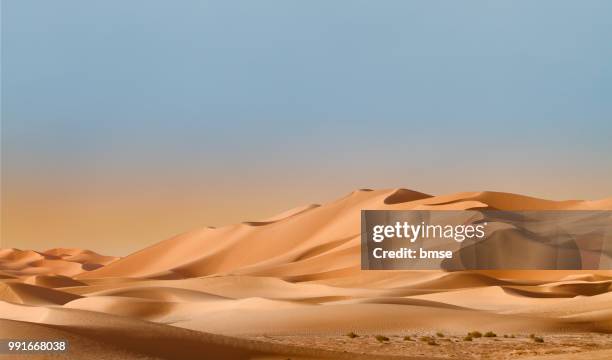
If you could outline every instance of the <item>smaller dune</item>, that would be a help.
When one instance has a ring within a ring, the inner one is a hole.
[[[171,313],[176,306],[176,304],[170,302],[142,299],[129,297],[109,296],[90,296],[73,300],[64,304],[64,308],[76,309],[99,312],[151,321],[161,321],[161,318]]]
[[[226,297],[189,289],[174,288],[168,287],[150,286],[152,287],[139,287],[115,289],[91,293],[90,296],[115,296],[136,298],[173,302],[198,302],[227,299]]]
[[[43,287],[22,283],[12,282],[0,283],[0,300],[19,304],[38,305],[62,305],[79,298],[81,296]]]
[[[12,262],[17,263],[29,263],[33,261],[39,260],[44,258],[44,256],[37,252],[30,250],[9,249],[5,249],[5,251],[0,254],[0,261],[8,263]]]
[[[516,293],[524,296],[558,298],[563,298],[581,296],[593,296],[609,292],[612,287],[612,280],[608,281],[588,282],[574,282],[550,285],[532,286],[508,286],[504,288],[508,291]]]
[[[517,309],[528,306],[554,304],[558,300],[539,297],[522,296],[523,295],[507,291],[506,287],[498,286],[481,287],[451,290],[413,296],[411,298],[438,302],[458,306],[475,310],[492,311],[506,311],[512,309]]]
[[[85,286],[86,284],[82,282],[72,279],[71,277],[59,275],[35,275],[25,278],[23,281],[24,283],[34,285],[50,288],[57,288],[77,286]]]
[[[371,297],[369,298],[361,298],[341,301],[329,302],[330,305],[335,304],[335,305],[346,304],[381,304],[404,305],[418,306],[449,309],[464,310],[470,310],[467,308],[450,304],[449,303],[426,300],[408,297]]]
[[[474,272],[454,272],[452,273],[443,273],[437,278],[426,280],[422,282],[413,284],[410,288],[417,289],[445,289],[447,290],[454,289],[489,286],[506,285],[513,284],[514,283]]]
[[[29,250],[9,249],[0,249],[0,270],[10,276],[19,277],[25,277],[43,275],[74,276],[81,273],[97,269],[113,262],[119,258],[115,257],[101,255],[89,250],[57,248],[42,252],[38,252]]]

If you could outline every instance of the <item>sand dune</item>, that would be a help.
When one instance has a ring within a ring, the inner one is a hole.
[[[97,269],[113,262],[119,258],[108,256],[103,256],[92,251],[76,249],[62,249],[58,248],[40,252],[28,250],[10,249],[0,249],[0,269],[4,273],[11,276],[63,275],[66,276],[73,276],[86,271]]]
[[[55,288],[75,286],[82,286],[86,285],[85,283],[75,280],[67,276],[57,275],[35,275],[23,279],[23,282],[29,284],[36,285],[44,287]]]
[[[10,282],[0,283],[0,300],[16,303],[32,305],[52,305],[50,304],[62,305],[80,297],[80,296],[56,290],[24,283]]]
[[[373,354],[414,354],[419,360],[428,358],[420,344],[400,341],[388,348],[372,339],[373,335],[431,334],[439,331],[457,338],[439,346],[457,346],[467,331],[477,330],[511,334],[598,334],[603,337],[612,332],[612,271],[516,271],[512,270],[443,272],[439,271],[360,271],[360,213],[362,209],[421,209],[448,210],[483,208],[507,210],[531,210],[612,209],[612,199],[593,201],[552,201],[512,194],[491,192],[472,192],[435,196],[405,189],[377,190],[361,189],[326,204],[299,207],[261,221],[249,221],[216,229],[203,227],[161,242],[120,259],[85,250],[57,248],[42,252],[14,249],[0,249],[0,299],[1,335],[71,338],[75,345],[72,359],[199,359],[204,354],[221,359],[343,359],[378,358]],[[481,343],[453,353],[466,358],[479,358],[494,351]],[[588,347],[594,342],[586,335],[582,348],[560,340],[556,351],[598,350]],[[362,334],[358,341],[374,341],[366,348],[352,347],[343,334],[353,331]],[[504,355],[511,346],[522,348],[533,342],[525,335],[499,352]],[[279,343],[284,336],[303,340],[298,347]],[[316,339],[335,339],[337,346],[319,346]],[[346,345],[351,353],[331,352],[320,348],[339,349]],[[595,342],[612,349],[612,338]],[[515,357],[530,356],[534,353],[518,352]]]
[[[182,288],[164,287],[158,287],[152,286],[150,287],[132,287],[115,289],[91,293],[89,294],[93,296],[117,296],[137,298],[166,301],[169,302],[185,302],[206,301],[228,299],[222,296],[210,294],[205,292]]]
[[[151,277],[172,273],[184,278],[217,274],[249,274],[292,278],[297,281],[316,280],[318,274],[324,278],[328,272],[348,274],[360,272],[355,260],[359,253],[360,209],[420,209],[427,208],[443,210],[469,209],[479,207],[508,210],[547,210],[592,209],[596,204],[602,209],[612,209],[612,203],[605,202],[571,201],[555,202],[511,194],[490,192],[464,193],[435,197],[403,189],[394,190],[356,191],[341,199],[321,206],[291,211],[289,215],[270,221],[258,222],[257,226],[242,224],[215,229],[200,229],[162,242],[117,261],[100,269],[80,274],[77,278],[115,277],[120,276]],[[248,244],[259,244],[256,249]]]

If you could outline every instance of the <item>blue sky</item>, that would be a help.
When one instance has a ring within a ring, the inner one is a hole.
[[[407,187],[435,193],[468,190],[502,190],[554,198],[598,198],[610,195],[612,136],[612,2],[604,1],[137,1],[6,0],[2,2],[2,101],[3,178],[5,189],[17,201],[27,194],[99,201],[110,193],[126,197],[137,191],[207,199],[204,212],[213,223],[236,221],[257,212],[235,209],[217,217],[211,212],[232,197],[250,198],[252,210],[274,194],[282,199],[260,210],[264,215],[305,202],[322,201],[358,187]]]

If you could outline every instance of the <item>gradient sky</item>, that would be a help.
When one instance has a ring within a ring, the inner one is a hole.
[[[499,190],[556,199],[580,198],[591,199],[612,196],[612,1],[270,1],[2,0],[2,246],[41,249],[62,246],[84,247],[119,256],[194,227],[260,219],[301,204],[329,201],[356,188],[406,187],[435,194],[471,190]]]

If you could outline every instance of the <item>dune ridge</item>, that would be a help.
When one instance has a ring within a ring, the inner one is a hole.
[[[13,277],[48,275],[73,276],[86,271],[100,268],[113,262],[119,257],[109,256],[104,256],[89,250],[61,248],[50,249],[42,252],[32,251],[33,250],[7,249],[0,249],[0,270],[2,274]]]
[[[359,251],[360,209],[398,210],[423,209],[452,210],[461,210],[477,208],[488,208],[506,210],[580,210],[593,209],[595,204],[600,209],[612,209],[612,201],[583,201],[573,200],[556,202],[507,193],[491,192],[476,192],[434,196],[403,189],[383,190],[355,191],[340,199],[320,206],[310,206],[292,211],[271,221],[251,222],[214,229],[203,229],[181,235],[154,245],[99,269],[77,275],[77,279],[124,276],[139,277],[154,277],[169,273],[185,278],[218,274],[247,274],[286,277],[307,276],[309,280],[316,280],[316,273],[334,272],[355,273],[359,271],[356,255]],[[250,244],[258,245],[246,251]],[[149,259],[159,259],[156,263]]]

